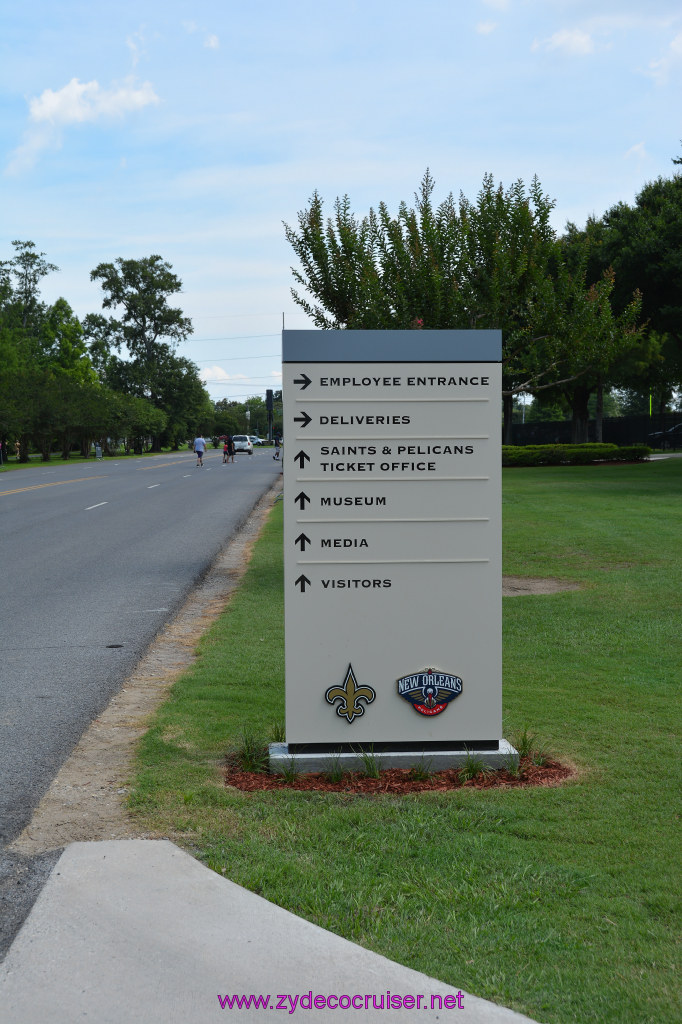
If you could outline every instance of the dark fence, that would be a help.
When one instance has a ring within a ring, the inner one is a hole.
[[[657,447],[657,439],[650,436],[657,432],[664,431],[682,422],[682,412],[649,415],[603,418],[602,431],[602,442],[623,446],[635,444],[648,444],[652,447]],[[571,444],[571,421],[552,421],[544,422],[512,423],[512,444],[517,445],[542,444]],[[595,420],[590,420],[588,430],[588,442],[596,441]]]

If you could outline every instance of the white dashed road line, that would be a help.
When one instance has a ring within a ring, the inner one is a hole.
[[[89,510],[100,507],[109,503],[105,501],[85,508],[87,509],[84,510]]]

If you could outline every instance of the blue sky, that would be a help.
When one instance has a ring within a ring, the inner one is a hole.
[[[61,269],[42,286],[45,300],[64,295],[79,315],[101,310],[101,292],[88,275],[99,262],[161,254],[184,282],[179,303],[194,322],[194,336],[178,351],[197,361],[212,397],[244,397],[278,385],[282,312],[288,328],[309,326],[290,297],[292,253],[282,233],[317,188],[330,210],[335,196],[348,193],[358,215],[383,200],[395,211],[400,200],[411,200],[427,165],[436,179],[436,200],[453,191],[474,199],[486,171],[505,184],[538,175],[546,193],[556,199],[555,227],[632,199],[646,180],[673,173],[672,157],[682,152],[682,9],[678,1],[653,0],[646,6],[626,0],[420,0],[343,0],[252,0],[248,3],[126,0],[100,5],[82,2],[33,0],[30,5],[6,5],[0,24],[0,260],[11,257],[11,239],[30,239]]]

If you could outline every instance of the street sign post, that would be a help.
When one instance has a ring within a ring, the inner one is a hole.
[[[385,765],[410,764],[425,756],[436,766],[455,764],[474,749],[492,766],[514,752],[501,738],[501,334],[496,331],[283,331],[285,565],[286,743],[271,747],[271,761],[275,766],[294,756],[298,770],[318,770],[333,753],[351,761],[370,748]]]

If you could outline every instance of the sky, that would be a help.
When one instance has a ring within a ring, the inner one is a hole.
[[[174,300],[193,321],[194,333],[177,351],[196,362],[211,398],[243,399],[281,385],[281,330],[312,327],[291,297],[293,252],[284,237],[283,221],[293,226],[315,190],[331,214],[335,197],[347,194],[358,217],[384,200],[393,213],[403,199],[410,204],[427,167],[436,180],[435,202],[452,192],[474,200],[486,172],[504,185],[538,176],[546,194],[555,199],[554,226],[561,232],[569,219],[579,225],[620,201],[631,203],[645,182],[675,172],[671,160],[682,153],[682,6],[674,0],[423,0],[272,0],[120,1],[95,5],[84,0],[32,0],[32,4],[6,4],[0,19],[0,260],[11,258],[13,239],[30,240],[61,270],[43,280],[42,299],[51,302],[64,295],[78,316],[101,311],[102,290],[89,274],[98,263],[157,254],[170,263],[184,286]]]

